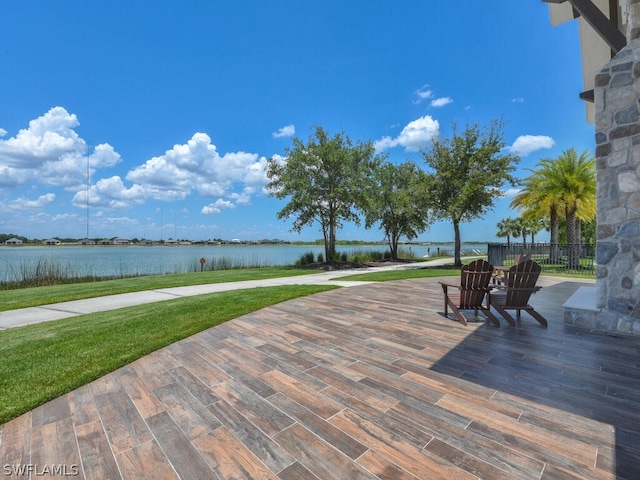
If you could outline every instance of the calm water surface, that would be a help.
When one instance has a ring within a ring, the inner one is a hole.
[[[61,267],[63,272],[79,276],[85,275],[104,276],[141,275],[198,271],[200,267],[199,259],[204,258],[208,262],[222,259],[229,260],[233,266],[275,266],[292,265],[304,254],[311,251],[316,257],[320,253],[324,254],[324,246],[298,245],[191,245],[187,246],[38,246],[0,247],[0,280],[9,281],[21,278],[23,272],[39,264],[50,262]],[[437,249],[453,248],[448,246],[413,245],[401,247],[419,257],[436,254]],[[384,251],[388,250],[387,245],[373,245],[369,246],[337,246],[338,252],[354,253],[365,250]],[[476,246],[486,251],[486,244]]]

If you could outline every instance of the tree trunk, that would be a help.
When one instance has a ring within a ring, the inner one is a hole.
[[[394,260],[394,261],[398,259],[398,238],[394,236],[393,235],[391,242],[390,241],[391,259]]]
[[[460,236],[459,221],[453,221],[455,239],[454,248],[454,266],[458,267],[462,267],[461,256],[461,243]]]
[[[329,236],[326,225],[322,224],[322,229],[324,241],[325,261],[326,262],[331,262],[330,252],[329,241]]]
[[[568,252],[568,268],[572,270],[579,269],[580,265],[580,247],[577,242],[576,233],[577,233],[576,224],[577,219],[576,216],[575,209],[567,208],[565,221],[566,221]]]
[[[559,228],[559,220],[557,210],[555,206],[550,209],[550,240],[551,248],[549,262],[552,264],[557,264],[560,262],[560,258],[558,242]]]
[[[330,221],[329,232],[329,248],[330,258],[329,256],[331,262],[338,260],[336,254],[336,220],[332,214]]]

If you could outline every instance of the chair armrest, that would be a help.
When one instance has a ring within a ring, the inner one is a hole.
[[[504,285],[494,285],[493,288],[500,291],[531,291],[536,292],[542,289],[544,287],[539,286],[529,287],[528,288],[522,287],[511,287]]]

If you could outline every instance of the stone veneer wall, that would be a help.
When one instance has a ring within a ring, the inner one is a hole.
[[[596,75],[595,84],[596,131],[597,209],[596,287],[597,303],[600,313],[592,316],[592,329],[611,333],[640,336],[640,39],[634,38],[640,34],[637,30],[626,46]],[[638,0],[633,0],[633,7],[637,8]]]

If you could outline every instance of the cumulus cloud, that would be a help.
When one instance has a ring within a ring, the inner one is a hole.
[[[236,207],[232,202],[228,200],[218,199],[217,201],[206,206],[202,208],[201,213],[205,215],[210,215],[217,214],[221,213],[223,209],[228,209]]]
[[[453,100],[449,97],[440,97],[442,98],[435,99],[431,101],[431,106],[434,107],[442,107],[453,102]]]
[[[36,209],[44,207],[50,204],[54,201],[56,197],[54,193],[50,193],[41,195],[35,200],[22,197],[9,202],[5,206],[12,210]]]
[[[406,125],[398,136],[394,138],[387,136],[373,143],[377,153],[384,150],[398,146],[404,147],[405,151],[418,151],[432,141],[432,139],[438,135],[439,129],[439,122],[428,115],[426,115],[415,120]]]
[[[195,191],[203,197],[229,196],[240,186],[262,187],[268,183],[265,171],[266,167],[266,159],[255,154],[241,151],[220,154],[208,135],[203,133],[197,133],[185,144],[178,144],[160,156],[154,157],[143,164],[133,169],[127,174],[126,179],[140,185],[151,198],[164,200],[185,198]]]
[[[0,187],[11,188],[30,182],[35,182],[46,185],[72,187],[82,183],[86,177],[87,145],[74,129],[80,124],[76,116],[60,106],[52,108],[45,114],[29,122],[28,128],[21,129],[16,135],[7,139],[0,139]],[[102,144],[95,148],[89,159],[93,169],[116,165],[122,159],[109,144]],[[5,137],[8,133],[3,129],[0,137]]]
[[[534,135],[520,135],[508,149],[512,153],[524,157],[535,151],[546,148],[551,148],[556,143],[550,136]]]
[[[89,202],[90,206],[103,208],[118,209],[127,208],[137,204],[142,204],[146,198],[147,194],[142,186],[135,184],[129,188],[125,186],[122,180],[119,176],[113,176],[109,178],[101,179],[89,188]],[[76,193],[72,201],[75,206],[84,208],[87,203],[87,190],[81,190]]]
[[[0,189],[9,190],[28,183],[36,190],[39,186],[59,187],[75,193],[71,204],[78,208],[86,208],[87,204],[97,209],[123,209],[142,204],[150,199],[169,201],[181,200],[194,195],[217,200],[203,209],[207,214],[240,205],[250,205],[252,196],[263,192],[269,180],[266,175],[267,159],[256,154],[242,151],[220,154],[206,133],[196,133],[185,143],[175,145],[165,152],[131,168],[126,174],[106,176],[100,175],[98,170],[115,166],[123,160],[111,145],[103,143],[90,149],[87,143],[75,130],[80,125],[77,116],[62,107],[55,107],[32,121],[12,137],[0,128]],[[37,200],[21,198],[10,202],[13,210],[42,208],[56,199],[56,194],[41,195]],[[294,135],[294,125],[282,127],[276,134]],[[93,183],[87,189],[87,172]]]
[[[272,133],[272,134],[274,138],[289,137],[293,136],[295,133],[295,127],[292,123],[291,125],[288,125],[281,128],[277,131]]]

